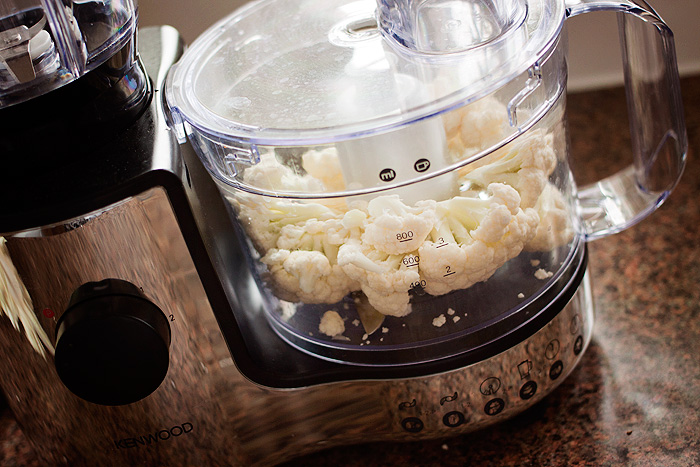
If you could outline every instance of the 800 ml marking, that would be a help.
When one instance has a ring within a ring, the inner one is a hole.
[[[397,241],[402,242],[400,243],[405,242],[413,240],[414,234],[412,231],[407,231],[405,232],[401,232],[396,234]]]

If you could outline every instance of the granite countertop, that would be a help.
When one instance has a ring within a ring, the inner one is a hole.
[[[336,465],[351,466],[439,465],[444,466],[485,465],[510,466],[581,466],[622,465],[675,467],[700,465],[700,227],[700,165],[693,159],[700,146],[700,76],[683,79],[682,86],[690,146],[689,161],[683,179],[667,202],[649,218],[622,233],[589,244],[590,264],[597,313],[593,339],[579,366],[561,386],[541,402],[515,418],[484,431],[447,439],[408,443],[371,443],[328,450],[287,463],[287,467]],[[571,95],[568,106],[575,171],[580,184],[628,165],[629,135],[623,89],[612,89]],[[10,412],[0,410],[0,466],[39,466]]]

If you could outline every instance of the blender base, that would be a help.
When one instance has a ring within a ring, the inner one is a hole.
[[[6,319],[0,322],[2,375],[9,403],[38,455],[48,464],[91,465],[271,465],[328,447],[372,441],[400,441],[444,437],[473,431],[511,417],[538,402],[562,382],[578,363],[591,337],[594,313],[587,274],[568,304],[547,324],[529,337],[502,352],[468,366],[436,374],[409,378],[378,378],[311,385],[294,389],[270,388],[253,383],[239,367],[224,339],[200,275],[186,246],[168,197],[162,188],[154,188],[86,221],[80,228],[44,237],[10,237],[7,243],[21,273],[40,260],[63,265],[63,275],[48,266],[45,277],[35,274],[26,281],[37,309],[64,310],[71,291],[81,283],[104,277],[119,277],[138,285],[169,316],[172,335],[170,370],[158,389],[140,402],[117,407],[100,406],[78,398],[60,383],[51,358],[43,359]],[[50,334],[56,321],[42,316],[42,323]],[[287,346],[287,358],[309,357]],[[60,278],[60,283],[50,286],[49,278]],[[47,442],[46,433],[50,433],[55,442]],[[81,245],[79,255],[71,245]]]

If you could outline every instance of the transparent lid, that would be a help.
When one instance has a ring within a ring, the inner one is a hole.
[[[564,18],[564,2],[551,0],[470,0],[458,1],[358,0],[262,0],[235,12],[215,25],[194,42],[171,73],[166,93],[174,122],[182,140],[187,131],[197,131],[220,138],[257,144],[279,145],[320,144],[376,134],[411,124],[488,95],[530,67],[547,51],[558,35]]]
[[[36,97],[75,80],[108,60],[133,36],[136,26],[136,0],[0,0],[0,107],[5,107]]]

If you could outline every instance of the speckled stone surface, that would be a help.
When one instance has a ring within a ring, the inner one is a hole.
[[[699,466],[700,458],[700,166],[694,158],[700,148],[700,76],[681,81],[691,150],[683,179],[667,202],[647,220],[621,233],[589,244],[590,263],[597,314],[593,339],[580,365],[556,391],[531,409],[513,419],[485,431],[448,439],[409,443],[371,443],[328,450],[287,463],[286,467],[341,465],[346,466],[463,466],[467,465],[522,466]],[[612,172],[630,163],[629,135],[623,90],[616,89],[570,95],[568,107],[576,176],[580,185]],[[0,412],[0,466],[38,466],[10,412]]]

